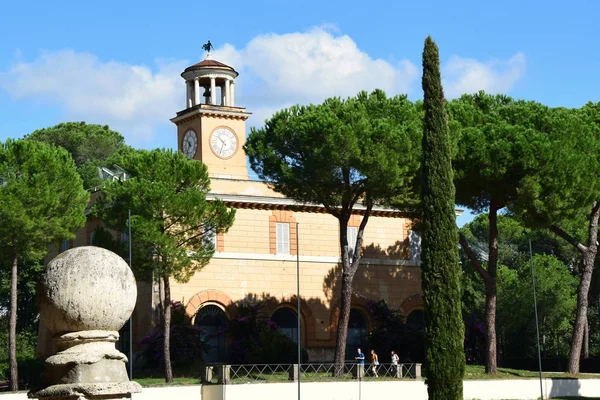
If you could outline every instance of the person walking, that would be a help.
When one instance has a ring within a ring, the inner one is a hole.
[[[360,379],[364,376],[364,363],[365,357],[360,348],[358,348],[357,351],[357,355],[354,360],[357,360],[357,364],[356,369],[357,367],[357,372],[356,376],[359,380]]]
[[[392,372],[394,377],[400,377],[398,373],[399,363],[399,357],[392,349],[391,354]]]
[[[373,350],[371,350],[371,368],[374,376],[377,377],[378,377],[377,369],[378,369],[379,364],[378,357],[375,351]]]

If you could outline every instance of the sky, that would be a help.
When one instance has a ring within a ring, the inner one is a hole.
[[[384,89],[389,95],[406,94],[413,100],[422,98],[420,81],[423,40],[430,34],[439,46],[444,89],[447,99],[481,90],[539,102],[552,106],[579,107],[589,101],[600,102],[600,31],[596,17],[600,14],[600,2],[592,0],[553,1],[547,0],[487,2],[479,1],[332,0],[324,1],[302,0],[186,2],[175,3],[129,0],[92,2],[57,0],[52,2],[35,0],[24,2],[6,0],[0,3],[0,139],[23,137],[34,130],[70,120],[107,125],[123,134],[127,143],[137,148],[176,148],[176,127],[169,121],[185,104],[185,86],[180,74],[184,68],[206,58],[201,46],[210,39],[216,49],[211,57],[232,66],[241,74],[236,81],[236,104],[253,113],[246,126],[260,126],[274,111],[295,104],[318,103],[331,96],[351,97],[361,90]],[[472,217],[468,211],[458,220],[459,226]]]

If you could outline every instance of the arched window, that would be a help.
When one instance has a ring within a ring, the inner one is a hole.
[[[225,328],[227,324],[227,319],[226,315],[222,309],[215,305],[206,305],[199,310],[195,318],[194,325],[204,330],[202,340],[208,340],[207,347],[203,354],[203,360],[207,363],[222,363],[226,361],[226,339]]]
[[[402,361],[411,362],[422,362],[424,359],[424,315],[423,310],[418,309],[413,311],[407,316],[406,323],[408,329],[405,342],[401,344],[400,351],[400,356]]]
[[[273,313],[271,317],[271,321],[278,325],[280,332],[286,335],[292,339],[296,343],[298,343],[297,313],[291,309],[286,307],[284,307],[277,310]]]
[[[350,313],[347,335],[346,350],[346,359],[354,360],[358,348],[360,348],[365,355],[369,352],[367,348],[368,344],[367,338],[368,332],[368,327],[366,318],[360,310],[353,308]]]
[[[423,329],[424,327],[423,310],[413,310],[408,316],[406,322],[408,324],[413,326],[413,327],[419,329],[417,328]]]

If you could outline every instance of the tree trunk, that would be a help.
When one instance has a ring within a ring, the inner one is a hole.
[[[9,354],[10,376],[10,391],[18,391],[18,371],[16,351],[16,334],[17,312],[17,290],[18,268],[18,257],[14,255],[11,270],[10,312],[9,329]]]
[[[573,331],[567,372],[571,374],[577,374],[579,371],[579,367],[583,341],[588,309],[588,295],[591,282],[591,277],[593,269],[593,262],[588,251],[583,257],[582,262],[583,265],[581,277],[577,295],[577,312]]]
[[[347,339],[347,332],[351,308],[352,288],[352,283],[353,275],[349,275],[350,262],[348,253],[347,232],[347,222],[349,218],[340,218],[339,227],[340,225],[340,242],[342,270],[340,308],[336,336],[336,344],[334,356],[334,376],[341,376],[344,370],[345,354],[345,350]],[[360,249],[354,249],[356,253]]]
[[[352,279],[347,274],[343,274],[342,279],[340,310],[336,335],[336,344],[334,361],[335,365],[335,376],[341,376],[344,370],[345,350],[347,339],[347,332],[351,308],[352,286]]]
[[[488,262],[488,266],[487,270],[489,278],[488,282],[485,282],[486,294],[486,359],[485,372],[491,374],[497,373],[496,327],[495,323],[496,315],[496,301],[497,295],[496,284],[498,253],[497,207],[492,201],[490,208],[488,217],[489,221],[489,239]]]
[[[165,382],[170,383],[173,381],[172,370],[170,355],[170,335],[171,313],[171,304],[170,285],[168,276],[163,276],[164,288],[164,299],[165,297],[164,306],[164,348],[164,368]]]
[[[585,359],[589,358],[589,320],[586,315],[586,319],[584,329],[584,336],[582,354],[583,358]]]
[[[573,330],[571,345],[567,370],[568,373],[575,374],[579,372],[579,367],[581,355],[585,325],[587,321],[588,307],[588,298],[592,275],[593,270],[598,248],[598,224],[600,213],[600,202],[597,200],[592,208],[588,229],[588,247],[578,242],[561,229],[555,226],[550,227],[552,231],[564,239],[578,249],[582,255],[580,267],[580,281],[577,296],[577,313]]]
[[[339,219],[340,233],[340,242],[342,266],[342,281],[340,307],[340,311],[336,335],[336,344],[334,356],[334,376],[342,376],[344,369],[344,364],[346,356],[345,351],[347,339],[347,332],[351,308],[352,292],[353,292],[352,283],[360,262],[364,230],[368,221],[373,205],[372,200],[366,199],[366,210],[358,229],[356,241],[354,245],[354,252],[352,257],[349,256],[347,237],[347,230],[350,214],[343,216]]]
[[[488,289],[488,285],[486,285],[486,302],[485,306],[486,322],[486,337],[485,346],[486,350],[485,359],[485,372],[491,374],[497,373],[497,357],[496,334],[495,317],[496,319],[496,289],[495,280],[492,288]]]

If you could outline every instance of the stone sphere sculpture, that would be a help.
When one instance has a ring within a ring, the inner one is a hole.
[[[114,347],[119,338],[119,330],[129,318],[135,306],[137,295],[136,283],[132,271],[123,259],[111,251],[97,247],[86,246],[71,249],[60,254],[48,264],[37,287],[37,299],[42,322],[52,333],[58,352],[46,359],[44,371],[44,387],[31,391],[28,397],[51,400],[131,399],[131,394],[142,391],[140,385],[129,380],[126,369],[127,357]]]
[[[38,304],[42,321],[47,328],[55,334],[67,332],[96,330],[117,331],[125,324],[132,313],[136,303],[137,291],[135,279],[131,270],[125,261],[115,253],[99,247],[86,246],[70,249],[60,254],[49,263],[38,288]]]

